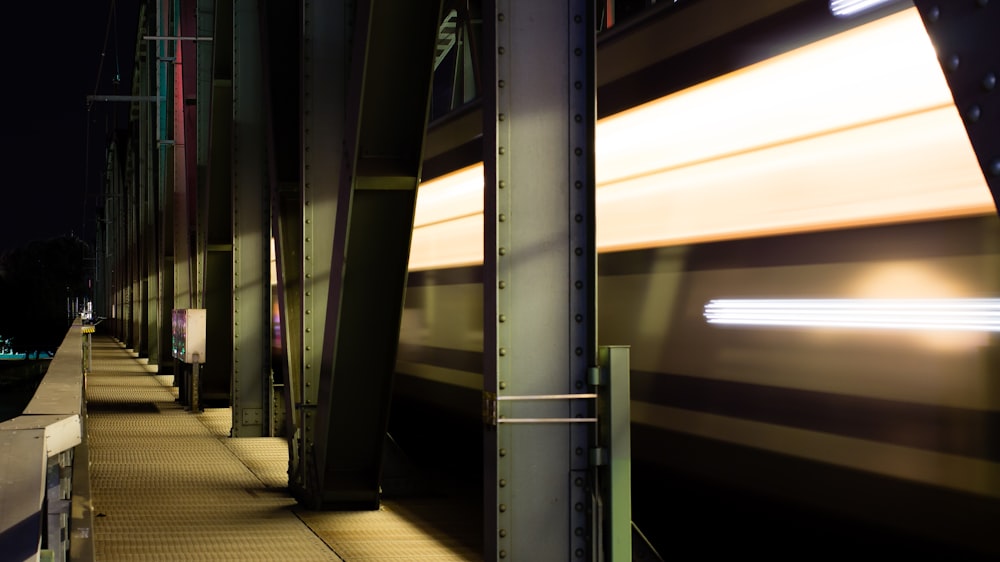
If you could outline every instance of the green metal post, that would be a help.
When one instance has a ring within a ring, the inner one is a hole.
[[[619,562],[632,559],[631,538],[631,470],[629,364],[630,348],[626,346],[601,346],[599,350],[600,375],[597,410],[599,422],[598,437],[603,459],[598,470],[604,511],[604,551],[609,562]]]

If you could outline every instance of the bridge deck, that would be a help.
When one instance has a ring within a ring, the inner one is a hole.
[[[447,500],[435,499],[385,502],[381,511],[320,513],[299,509],[287,492],[287,448],[283,438],[229,438],[230,409],[210,409],[200,415],[186,412],[175,403],[176,393],[168,377],[158,376],[114,340],[94,338],[93,372],[87,378],[88,425],[96,553],[98,561],[137,560],[348,560],[478,560],[480,556],[468,538],[479,534],[478,526],[450,508]]]

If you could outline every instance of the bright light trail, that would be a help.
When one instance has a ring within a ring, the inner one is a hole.
[[[819,327],[911,330],[938,330],[996,332],[1000,331],[1000,299],[714,299],[704,306],[704,316],[710,324],[754,326]]]
[[[596,130],[597,242],[599,252],[606,252],[996,213],[996,209],[926,30],[915,7],[889,16],[601,120]],[[483,264],[483,164],[478,164],[426,182],[419,187],[409,267],[412,271]]]
[[[833,15],[839,17],[850,17],[889,3],[895,0],[830,0],[830,9]]]

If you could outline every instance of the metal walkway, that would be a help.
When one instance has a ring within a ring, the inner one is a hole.
[[[170,386],[170,377],[160,376],[114,340],[94,338],[93,372],[87,377],[88,430],[96,554],[98,561],[178,560],[361,561],[390,560],[477,560],[481,558],[474,546],[479,526],[449,508],[447,500],[434,499],[384,503],[382,510],[369,512],[311,512],[299,509],[287,492],[287,444],[280,438],[230,438],[230,409],[210,409],[200,415],[186,412],[175,402],[176,390]]]

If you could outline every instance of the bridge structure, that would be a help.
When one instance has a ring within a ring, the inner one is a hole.
[[[418,187],[423,181],[480,161],[484,162],[483,247],[483,551],[485,559],[626,559],[633,549],[630,519],[627,350],[597,347],[594,136],[599,88],[614,106],[614,92],[629,87],[628,74],[634,57],[668,57],[671,53],[645,51],[657,28],[607,30],[600,58],[595,31],[612,23],[615,2],[557,1],[360,0],[348,2],[253,0],[151,0],[142,4],[137,35],[128,127],[108,144],[103,217],[98,232],[97,310],[108,333],[158,376],[180,388],[176,400],[193,411],[224,405],[228,420],[214,420],[229,440],[279,438],[287,461],[287,487],[299,505],[318,510],[377,510],[382,503],[386,435]],[[994,52],[985,48],[994,11],[972,2],[960,9],[919,0],[917,7],[932,37],[994,200],[998,200],[1000,169]],[[680,49],[805,2],[779,1],[741,7],[705,0],[683,7],[698,26],[670,47]],[[193,364],[178,360],[171,314],[176,310],[206,311],[205,353]]]
[[[485,349],[483,400],[488,513],[490,556],[570,559],[603,549],[592,520],[598,460],[614,458],[626,476],[627,454],[613,455],[598,443],[596,386],[603,380],[596,342],[594,217],[595,5],[587,1],[477,3],[445,1],[280,2],[265,0],[159,0],[142,4],[134,63],[128,130],[114,137],[107,151],[104,217],[98,232],[98,292],[95,306],[110,334],[163,374],[173,374],[188,407],[230,406],[232,439],[285,436],[288,448],[288,488],[299,502],[314,509],[378,509],[388,413],[418,186],[429,174],[440,174],[462,158],[488,161],[487,232],[485,272],[497,289],[486,294]],[[177,359],[171,313],[186,308],[206,311],[205,351],[193,365]],[[628,477],[619,477],[616,515],[623,540],[615,547],[629,549]],[[555,328],[540,338],[529,326],[543,320]],[[533,288],[557,278],[550,295]],[[428,133],[430,119],[449,124]],[[538,537],[540,527],[565,540]],[[627,401],[618,421],[627,423]]]

